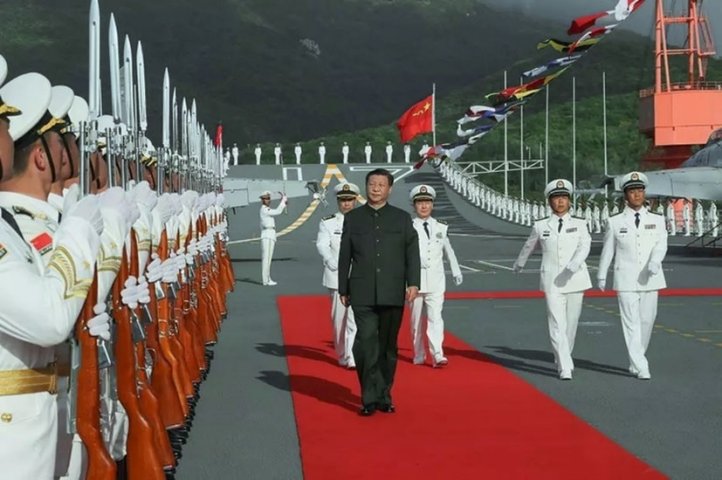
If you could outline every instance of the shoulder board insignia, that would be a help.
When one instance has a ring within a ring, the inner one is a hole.
[[[7,253],[7,249],[3,246],[5,245],[0,244],[0,261]]]
[[[334,214],[324,217],[323,218],[324,221],[333,219],[334,217],[335,219],[335,214]]]
[[[14,214],[17,215],[25,215],[31,217],[33,220],[35,216],[33,213],[23,207],[13,206],[12,209]]]
[[[447,221],[441,219],[437,219],[437,222],[443,225],[448,225]]]
[[[586,218],[578,216],[572,216],[572,218],[580,220],[586,221]]]
[[[52,245],[53,239],[46,231],[34,237],[30,242],[33,246],[40,254],[42,256],[48,253],[52,250]]]
[[[647,212],[651,214],[664,217],[665,216],[661,213],[652,211]]]
[[[620,215],[623,212],[620,212],[612,214],[611,213],[610,218]]]
[[[546,216],[541,218],[540,218],[536,221],[538,222],[547,220],[551,217],[547,216]]]

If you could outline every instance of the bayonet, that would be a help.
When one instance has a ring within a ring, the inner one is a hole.
[[[111,95],[111,103],[112,115],[117,123],[122,118],[121,111],[122,113],[120,86],[120,74],[119,53],[118,34],[114,14],[111,14],[109,32],[109,55],[110,73]]]

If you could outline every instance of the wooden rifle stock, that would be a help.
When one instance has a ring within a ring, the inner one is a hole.
[[[151,426],[155,440],[154,444],[163,468],[168,469],[175,467],[175,457],[170,442],[160,415],[160,404],[158,399],[150,385],[147,377],[145,359],[145,347],[144,342],[136,342],[135,347],[137,364],[136,368],[139,391],[139,400],[140,410]],[[139,278],[139,271],[138,243],[136,233],[131,230],[130,275]]]
[[[87,322],[95,316],[93,309],[97,303],[97,271],[82,309],[80,317],[75,328],[75,333],[80,349],[80,368],[77,380],[77,396],[76,423],[77,431],[86,449],[88,462],[86,480],[115,480],[117,472],[116,463],[107,451],[100,427],[100,386],[97,342],[96,338],[90,335],[86,328]]]
[[[164,480],[165,476],[154,445],[155,440],[151,426],[142,414],[137,394],[135,350],[132,337],[130,311],[121,301],[121,293],[129,273],[126,251],[124,246],[120,270],[113,286],[113,307],[116,324],[116,337],[115,348],[118,396],[128,416],[129,426],[127,445],[127,471],[129,480]]]

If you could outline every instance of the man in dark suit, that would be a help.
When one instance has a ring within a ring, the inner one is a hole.
[[[417,295],[420,282],[420,262],[417,233],[408,213],[387,203],[394,178],[386,169],[377,169],[368,173],[366,177],[366,193],[368,201],[365,205],[349,212],[345,215],[338,266],[339,294],[344,305],[353,307],[357,323],[357,334],[353,347],[362,396],[362,406],[359,412],[362,416],[372,415],[377,409],[387,413],[394,413],[395,409],[391,399],[391,392],[397,360],[397,338],[402,318],[404,303],[413,301]]]

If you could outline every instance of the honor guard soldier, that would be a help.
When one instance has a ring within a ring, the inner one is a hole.
[[[418,365],[425,364],[424,334],[428,341],[428,347],[434,368],[441,367],[449,363],[443,352],[444,326],[442,311],[446,284],[443,257],[445,252],[456,286],[461,285],[463,278],[457,259],[448,237],[448,224],[431,216],[436,195],[435,190],[429,185],[418,185],[410,191],[410,199],[417,214],[412,223],[418,235],[421,269],[421,278],[419,294],[413,302],[411,312],[411,332],[414,349],[413,363]]]
[[[270,276],[270,271],[272,259],[276,241],[275,221],[274,217],[280,215],[286,207],[287,203],[287,197],[281,193],[281,200],[278,206],[273,209],[270,207],[271,197],[271,191],[264,191],[260,197],[262,204],[260,211],[261,240],[262,252],[262,285],[269,286],[277,285],[277,282],[273,281]]]
[[[712,237],[718,237],[719,221],[718,217],[717,208],[715,202],[711,202],[708,213],[708,229],[712,229]]]
[[[385,148],[385,151],[387,159],[387,163],[392,163],[393,151],[393,147],[390,141],[387,141],[387,144]]]
[[[685,198],[683,202],[682,214],[684,223],[684,236],[691,236],[691,206],[689,200]]]
[[[282,162],[282,152],[281,145],[277,142],[274,148],[275,164],[279,166]]]
[[[317,249],[323,260],[324,267],[323,278],[323,286],[329,289],[331,296],[331,313],[333,329],[335,351],[340,365],[352,369],[356,367],[352,350],[356,332],[356,325],[352,308],[344,306],[341,302],[338,290],[338,261],[345,214],[355,208],[357,198],[360,192],[357,185],[345,182],[338,184],[335,189],[339,212],[323,218],[320,223],[316,243]]]
[[[366,161],[366,163],[371,163],[372,148],[369,142],[366,142],[366,144],[364,148],[364,152]]]
[[[320,164],[325,164],[326,148],[324,144],[324,142],[320,142],[320,145],[318,151]]]
[[[572,183],[564,179],[556,179],[547,185],[544,192],[553,213],[550,217],[541,219],[536,222],[513,267],[515,272],[521,271],[537,244],[541,243],[542,259],[540,289],[544,292],[547,304],[547,314],[550,338],[560,379],[571,380],[574,367],[572,356],[578,322],[581,313],[584,291],[592,287],[585,261],[590,251],[591,239],[585,219],[572,217],[569,213],[570,201],[573,191]]]
[[[301,164],[302,148],[300,144],[298,143],[297,142],[294,148],[294,152],[296,160],[296,164],[299,165]]]
[[[695,211],[696,235],[699,237],[703,236],[705,232],[704,221],[704,210],[701,201],[697,200],[696,202]]]
[[[233,165],[238,165],[239,161],[239,151],[238,147],[236,143],[234,143],[232,151],[233,163]]]
[[[349,152],[350,150],[348,145],[345,141],[342,147],[342,151],[343,163],[346,164],[348,163]]]
[[[411,148],[409,144],[405,144],[403,148],[404,158],[404,162],[406,163],[410,163],[410,160]]]
[[[670,236],[676,236],[676,214],[674,201],[673,199],[669,199],[667,204],[666,211],[667,228]]]
[[[622,186],[627,205],[620,214],[610,217],[608,229],[605,234],[598,272],[598,285],[601,290],[605,289],[607,271],[614,257],[614,289],[617,293],[624,336],[629,356],[630,364],[629,371],[640,379],[651,379],[648,363],[645,354],[648,347],[657,313],[658,290],[667,287],[661,265],[667,250],[667,234],[664,217],[650,212],[644,207],[647,178],[642,172],[631,172],[623,177]]]
[[[260,144],[257,144],[254,150],[254,154],[256,159],[256,165],[260,165],[261,163],[262,150]]]
[[[0,277],[2,284],[0,291],[0,461],[3,479],[52,479],[55,463],[57,432],[57,412],[56,397],[59,372],[53,347],[65,341],[73,330],[93,277],[93,267],[103,226],[96,198],[89,196],[69,207],[55,235],[55,250],[46,269],[37,252],[23,238],[12,213],[2,208],[0,224]],[[50,83],[42,75],[31,73],[17,78],[0,89],[0,189],[6,185],[3,180],[11,175],[15,156],[29,157],[38,165],[42,165],[48,178],[47,133],[57,122],[47,111],[51,97]],[[109,338],[109,316],[103,312],[87,323],[90,335]],[[0,85],[5,77],[7,65],[0,56]]]

